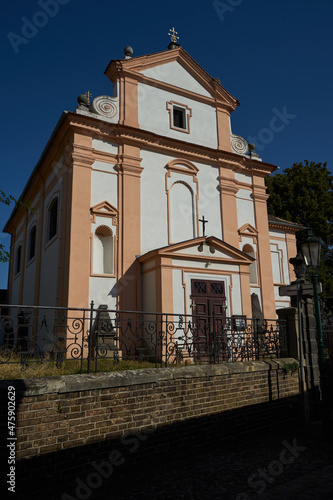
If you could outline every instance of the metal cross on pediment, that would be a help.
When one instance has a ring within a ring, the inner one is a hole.
[[[169,31],[168,35],[171,36],[171,42],[176,43],[177,43],[177,39],[179,39],[178,35],[177,37],[176,35],[179,33],[175,31],[174,26],[171,30],[170,28]]]
[[[203,236],[205,236],[205,226],[208,221],[206,220],[205,219],[203,215],[202,219],[199,219],[199,222],[201,222],[203,226]]]
[[[87,105],[88,104],[89,106],[91,101],[90,100],[92,97],[92,93],[91,95],[90,91],[87,91],[85,94],[86,98],[87,97],[88,101]]]

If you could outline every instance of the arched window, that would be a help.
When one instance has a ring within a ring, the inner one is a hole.
[[[95,231],[94,237],[93,248],[93,274],[113,274],[113,234],[111,229],[107,226],[102,226],[98,227]]]
[[[21,259],[22,247],[23,246],[19,245],[16,251],[15,258],[15,275],[19,274],[20,273],[21,265]]]
[[[31,229],[29,234],[28,247],[28,262],[31,260],[35,257],[36,241],[36,225],[34,225]]]
[[[195,237],[195,213],[193,192],[187,184],[181,181],[176,181],[171,187],[169,196],[170,208],[170,238],[172,243],[189,240]]]
[[[250,284],[257,284],[257,274],[256,261],[254,261],[250,264],[249,268],[250,276]],[[248,255],[253,258],[255,258],[255,252],[252,246],[246,243],[243,247],[242,251]]]
[[[48,226],[47,241],[51,240],[57,233],[58,217],[58,198],[55,198],[50,205],[48,211]]]

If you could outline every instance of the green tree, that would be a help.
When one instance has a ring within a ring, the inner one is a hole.
[[[17,200],[11,195],[7,196],[4,192],[0,190],[0,203],[7,205],[9,205],[13,202],[17,203]],[[0,263],[8,262],[10,257],[10,254],[4,249],[4,245],[0,243]]]
[[[0,203],[4,204],[8,206],[12,203],[14,202],[16,206],[18,206],[24,209],[25,210],[30,210],[32,214],[33,213],[37,213],[36,209],[32,208],[31,204],[30,202],[26,203],[22,202],[21,199],[17,200],[11,195],[6,195],[1,189],[0,191]],[[6,251],[3,244],[0,244],[0,263],[4,263],[9,261],[10,259],[10,255],[8,251]]]
[[[333,176],[327,167],[327,163],[318,163],[305,161],[304,163],[294,163],[292,167],[285,169],[282,173],[266,178],[267,191],[270,196],[268,200],[268,212],[273,215],[311,228],[315,234],[323,240],[322,260],[319,275],[320,280],[323,284],[324,297],[333,293],[333,250],[332,246],[333,226]]]

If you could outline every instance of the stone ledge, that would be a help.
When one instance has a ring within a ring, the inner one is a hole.
[[[214,365],[202,365],[184,366],[172,368],[154,368],[92,374],[79,374],[40,378],[33,378],[6,380],[0,381],[0,391],[8,390],[8,386],[14,386],[17,392],[22,396],[28,397],[47,394],[64,393],[141,385],[181,379],[185,379],[206,378],[220,376],[225,376],[253,372],[258,372],[274,370],[281,368],[287,363],[295,362],[296,360],[292,358],[282,358],[274,360],[254,361],[228,363],[226,362]]]

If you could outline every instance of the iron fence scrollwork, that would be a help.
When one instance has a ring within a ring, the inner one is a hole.
[[[115,365],[123,361],[150,362],[150,366],[161,367],[175,364],[235,362],[287,356],[287,336],[286,325],[283,321],[273,320],[255,320],[242,316],[224,317],[192,315],[164,314],[143,312],[110,310],[105,306],[94,307],[93,301],[89,309],[55,308],[40,306],[0,306],[0,365],[19,364],[23,370],[36,363],[53,362],[58,369],[66,363],[76,361],[81,373],[108,369],[105,363]]]

